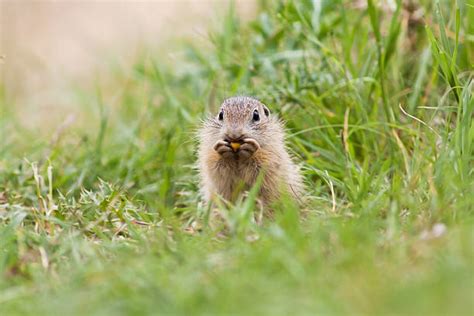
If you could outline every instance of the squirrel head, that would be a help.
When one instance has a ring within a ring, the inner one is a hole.
[[[224,140],[230,142],[237,142],[245,138],[252,138],[258,141],[264,129],[270,122],[270,112],[266,106],[258,100],[248,97],[234,97],[226,99],[223,103],[215,119],[220,126],[220,137]]]
[[[262,149],[270,153],[278,153],[283,149],[284,139],[283,125],[276,115],[271,114],[267,106],[256,99],[249,97],[232,97],[225,100],[217,113],[206,120],[202,129],[200,130],[201,148],[212,148],[216,142],[221,141],[228,142],[234,149],[234,145],[241,143],[245,139],[254,139]]]

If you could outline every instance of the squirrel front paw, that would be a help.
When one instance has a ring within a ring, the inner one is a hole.
[[[233,150],[229,142],[223,140],[219,140],[214,144],[213,149],[220,155],[224,157],[229,157],[233,155]]]
[[[237,158],[237,157],[245,159],[251,157],[260,147],[259,143],[254,139],[250,138],[246,138],[239,142],[231,142],[223,140],[219,140],[214,144],[213,149],[220,155],[224,157],[233,157]]]
[[[243,158],[250,158],[260,147],[259,143],[254,139],[252,138],[245,138],[240,146],[239,151],[239,156]]]

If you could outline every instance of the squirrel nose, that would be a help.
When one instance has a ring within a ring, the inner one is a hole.
[[[241,130],[234,130],[232,131],[228,131],[225,135],[226,139],[231,142],[234,141],[238,141],[242,139],[243,138],[243,134]]]

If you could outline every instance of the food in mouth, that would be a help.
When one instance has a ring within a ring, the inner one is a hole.
[[[230,145],[233,151],[236,152],[237,152],[241,145],[240,143],[236,142],[231,142]]]

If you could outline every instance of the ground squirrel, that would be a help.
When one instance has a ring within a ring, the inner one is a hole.
[[[303,191],[302,179],[298,168],[293,162],[285,147],[283,123],[262,103],[254,98],[246,97],[232,97],[223,102],[217,116],[208,118],[199,131],[200,142],[198,152],[198,161],[201,180],[201,190],[205,200],[209,202],[217,195],[228,201],[234,202],[240,194],[251,188],[255,183],[261,171],[265,174],[260,188],[259,199],[265,208],[272,202],[279,197],[283,189],[298,201]]]

